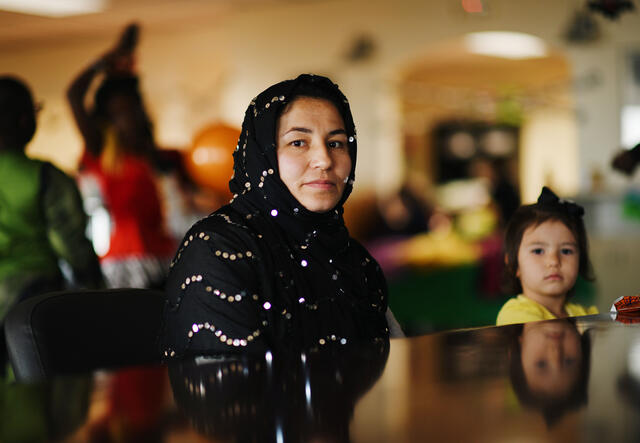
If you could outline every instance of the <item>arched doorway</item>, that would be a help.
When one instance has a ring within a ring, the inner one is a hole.
[[[572,98],[569,63],[564,55],[533,36],[507,33],[513,38],[524,37],[538,43],[543,49],[529,56],[486,54],[473,47],[473,37],[487,33],[465,35],[433,45],[402,68],[398,76],[403,140],[405,178],[420,177],[428,183],[435,184],[464,173],[464,168],[480,156],[500,158],[524,201],[530,201],[537,196],[542,185],[551,185],[561,194],[576,193],[578,185],[578,166],[577,128]],[[488,49],[505,47],[506,43],[494,43]],[[462,168],[462,172],[449,169],[456,165]]]

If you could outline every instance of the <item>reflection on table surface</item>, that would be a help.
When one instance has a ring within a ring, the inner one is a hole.
[[[378,379],[384,369],[390,344],[386,342],[373,343],[351,348],[342,347],[291,355],[274,355],[269,352],[263,355],[200,359],[196,361],[169,365],[169,374],[176,404],[200,433],[224,441],[301,441],[336,442],[349,441],[349,428],[355,405],[360,398]]]
[[[333,347],[292,355],[266,353],[202,358],[154,368],[132,368],[117,372],[54,380],[38,385],[3,384],[2,389],[0,441],[13,441],[27,430],[43,438],[70,441],[234,441],[391,442],[444,441],[503,442],[514,441],[637,442],[640,435],[640,324],[613,321],[608,315],[601,315],[526,324],[453,331],[352,347]],[[19,423],[32,423],[20,431]]]

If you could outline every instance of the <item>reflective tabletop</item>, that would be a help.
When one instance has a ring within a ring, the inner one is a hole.
[[[22,430],[61,441],[195,441],[415,442],[419,441],[528,442],[635,442],[640,440],[640,323],[602,315],[516,325],[459,330],[350,347],[336,346],[294,354],[266,353],[199,358],[157,367],[130,368],[119,371],[58,378],[37,385],[3,384],[2,390],[0,441],[9,441],[20,433],[17,405],[28,405],[21,414],[41,417]]]

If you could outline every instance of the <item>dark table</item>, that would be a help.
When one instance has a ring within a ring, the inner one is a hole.
[[[452,331],[351,347],[331,346],[294,355],[264,353],[199,359],[158,367],[130,368],[119,371],[58,378],[37,385],[1,384],[0,441],[12,441],[24,437],[70,441],[208,441],[419,442],[423,441],[516,442],[640,442],[640,324],[617,322],[607,315],[516,325]]]

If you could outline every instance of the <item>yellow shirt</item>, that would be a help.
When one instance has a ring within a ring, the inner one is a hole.
[[[502,307],[497,316],[496,325],[500,325],[529,322],[534,321],[556,319],[557,317],[553,314],[544,306],[520,294],[516,297],[509,299]],[[594,306],[586,308],[578,304],[572,303],[566,303],[564,307],[569,317],[597,314],[599,310]]]

